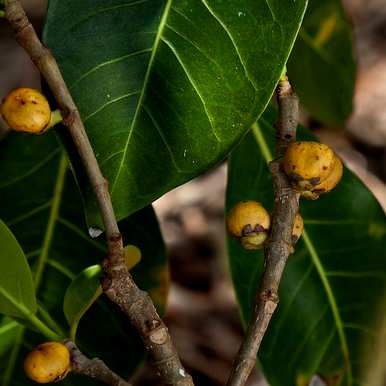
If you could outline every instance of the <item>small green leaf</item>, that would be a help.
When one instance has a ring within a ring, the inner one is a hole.
[[[310,0],[305,17],[296,42],[288,63],[288,74],[300,98],[301,102],[312,117],[326,124],[341,126],[352,111],[352,104],[355,81],[356,66],[353,53],[352,34],[352,27],[345,13],[340,0]]]
[[[0,219],[0,243],[1,247],[0,256],[0,313],[9,316],[24,319],[27,315],[36,313],[37,309],[35,294],[31,272],[26,258],[22,249],[14,236],[7,226]]]
[[[315,201],[300,200],[300,209],[305,225],[305,231],[298,243],[294,254],[290,255],[279,290],[280,301],[263,341],[259,356],[265,374],[271,386],[308,386],[313,376],[317,373],[331,384],[342,386],[365,385],[377,385],[381,383],[366,383],[365,375],[374,365],[374,352],[382,338],[381,320],[384,316],[384,296],[386,292],[386,267],[385,262],[386,222],[384,213],[374,197],[355,175],[345,168],[342,180],[334,190]],[[274,154],[275,142],[275,132],[272,126],[275,114],[268,112],[260,119],[259,123],[232,154],[229,166],[229,178],[227,192],[227,211],[240,200],[258,200],[271,212],[273,205],[272,181],[267,164]],[[264,252],[244,250],[235,239],[228,238],[229,257],[232,276],[244,323],[249,321],[257,288],[264,268]],[[298,140],[315,140],[308,130],[299,127]]]
[[[76,333],[79,321],[87,311],[103,292],[100,283],[100,279],[102,272],[100,264],[88,267],[84,270],[72,281],[65,294],[63,304],[63,310],[70,328],[70,337],[74,342],[76,339]],[[129,245],[124,248],[127,266],[129,270],[139,263],[141,259],[141,253],[139,249],[133,245]]]
[[[100,285],[100,278],[102,270],[100,265],[95,265],[89,267],[84,270],[72,281],[65,294],[63,304],[63,310],[70,327],[70,338],[75,341],[76,337],[76,332],[78,324],[83,315],[102,293],[102,289]]]
[[[150,203],[169,190],[193,178],[224,158],[262,112],[270,98],[291,50],[303,17],[307,0],[154,0],[150,1],[104,0],[50,0],[43,37],[45,42],[53,51],[80,112],[103,172],[109,182],[116,216],[121,219]],[[83,186],[86,200],[89,225],[101,228],[101,224],[92,191]],[[81,171],[74,167],[80,182],[82,176]]]

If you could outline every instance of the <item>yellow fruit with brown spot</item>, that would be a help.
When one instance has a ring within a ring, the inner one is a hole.
[[[19,88],[10,92],[3,100],[0,108],[0,112],[6,122],[10,128],[18,131],[36,134],[42,134],[49,125],[51,118],[51,110],[47,100],[38,90],[27,88]]]
[[[245,249],[261,249],[268,236],[268,232],[270,227],[270,215],[260,203],[255,201],[242,201],[235,205],[230,211],[227,217],[227,227],[230,234],[239,240]]]
[[[294,142],[289,145],[283,159],[283,167],[293,186],[303,197],[310,199],[315,199],[319,197],[320,192],[327,192],[337,185],[340,179],[342,171],[342,166],[338,157],[334,154],[333,150],[326,145],[317,142],[307,141],[301,142]]]
[[[62,380],[68,373],[71,367],[70,353],[66,346],[59,342],[52,342],[54,341],[44,343],[34,348],[27,356],[24,361],[24,370],[26,375],[32,380],[38,383],[50,383]]]
[[[339,157],[335,155],[334,160],[334,164],[333,169],[329,176],[323,181],[319,184],[315,186],[313,190],[309,192],[304,192],[300,194],[307,199],[311,199],[313,200],[318,199],[320,195],[328,192],[335,188],[341,179],[343,174],[343,166],[342,162]]]

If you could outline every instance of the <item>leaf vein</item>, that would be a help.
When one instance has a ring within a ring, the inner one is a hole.
[[[57,220],[57,221],[71,231],[96,248],[104,252],[106,252],[106,248],[94,240],[93,240],[80,228],[71,222],[59,216]]]
[[[165,145],[166,149],[167,149],[173,164],[177,172],[183,174],[184,172],[178,165],[176,161],[173,153],[165,137],[161,128],[155,118],[150,111],[150,109],[144,104],[143,103],[143,108],[151,120],[154,126],[158,132],[161,138]]]
[[[91,74],[97,71],[102,68],[119,62],[131,57],[134,57],[151,51],[151,48],[147,48],[145,49],[136,51],[116,58],[108,60],[93,67],[86,72],[75,81],[72,84],[69,88],[70,90],[72,89],[80,82]]]
[[[162,37],[162,41],[167,45],[174,55],[181,66],[187,78],[192,86],[192,87],[196,93],[202,104],[206,115],[208,119],[212,132],[214,136],[219,143],[221,143],[221,139],[214,128],[213,119],[206,105],[205,101],[198,88],[194,80],[187,69],[185,65],[172,44],[166,39]]]
[[[129,97],[134,96],[140,93],[139,89],[135,91],[126,94],[113,99],[107,102],[88,115],[88,116],[83,119],[83,121],[84,123],[91,118],[104,109],[110,105],[118,102]]]
[[[228,37],[232,43],[236,53],[244,70],[245,74],[247,78],[250,82],[255,90],[257,92],[258,88],[254,81],[249,74],[249,72],[240,52],[238,48],[235,40],[230,31],[226,25],[223,21],[214,11],[209,5],[206,0],[200,0],[210,13],[220,25],[226,33]]]
[[[0,189],[7,187],[16,183],[32,175],[42,168],[60,152],[60,148],[57,148],[44,159],[38,163],[33,166],[28,172],[9,181],[7,181],[0,185]]]
[[[51,200],[39,206],[34,208],[28,212],[22,215],[8,221],[7,220],[7,225],[10,227],[15,225],[20,222],[21,222],[46,209],[49,208],[52,202],[51,201]]]

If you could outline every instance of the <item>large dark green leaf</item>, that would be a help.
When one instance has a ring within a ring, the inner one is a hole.
[[[386,224],[384,213],[373,196],[351,172],[345,169],[343,179],[335,190],[315,201],[301,201],[301,211],[305,224],[304,236],[296,246],[296,252],[290,256],[280,288],[280,303],[270,325],[259,355],[265,374],[272,386],[306,386],[312,375],[317,373],[330,380],[341,378],[341,386],[366,384],[363,374],[373,362],[372,357],[367,355],[369,350],[374,351],[380,336],[379,324],[380,312],[386,289],[386,256],[385,252]],[[246,199],[259,200],[270,211],[273,205],[272,181],[266,164],[274,148],[274,132],[269,121],[272,117],[264,114],[259,127],[255,127],[231,156],[227,197],[227,210],[239,201]],[[231,271],[244,322],[249,320],[255,292],[263,269],[263,252],[244,251],[236,240],[228,239]],[[300,129],[298,139],[314,138],[304,129]]]
[[[0,194],[1,198],[0,215],[15,235],[27,256],[33,272],[39,307],[38,316],[53,328],[67,330],[67,325],[62,308],[64,293],[74,277],[85,268],[94,264],[100,263],[106,254],[105,243],[103,236],[96,240],[89,237],[85,222],[79,192],[53,132],[40,137],[17,134],[10,134],[0,142]],[[124,375],[133,370],[141,359],[143,349],[139,338],[120,311],[103,296],[90,309],[80,322],[77,337],[77,341],[85,353],[102,357],[114,369]],[[143,257],[132,274],[142,288],[157,294],[162,290],[164,295],[155,298],[161,305],[161,312],[165,304],[165,285],[159,274],[167,269],[165,251],[155,215],[150,206],[119,223],[125,244],[135,244],[141,249]],[[10,321],[4,320],[5,327],[0,325],[0,341],[5,343],[4,349],[0,344],[0,382],[2,386],[22,384],[30,384],[23,375],[21,361],[27,349],[46,338],[23,327],[13,326]],[[68,385],[96,385],[89,380],[72,376],[63,382]]]
[[[356,64],[353,56],[352,35],[352,28],[345,14],[340,0],[310,0],[306,14],[296,42],[288,63],[288,68],[291,79],[305,107],[313,118],[330,125],[342,125],[351,112],[355,80]]]
[[[119,219],[148,204],[167,191],[201,173],[223,158],[261,113],[268,102],[286,61],[300,25],[307,0],[131,0],[50,0],[44,36],[44,40],[54,53],[78,107],[104,173],[109,181],[115,210]],[[89,225],[101,225],[89,189],[86,193]]]
[[[0,244],[1,248],[0,259],[0,313],[10,316],[24,318],[30,314],[35,314],[37,310],[37,306],[31,272],[24,253],[16,239],[12,233],[4,223],[0,219]]]

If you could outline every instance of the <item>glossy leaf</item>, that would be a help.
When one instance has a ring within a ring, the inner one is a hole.
[[[187,0],[50,0],[44,35],[44,40],[54,53],[77,104],[103,171],[109,181],[115,210],[119,220],[150,203],[164,193],[205,171],[215,163],[223,159],[264,109],[280,76],[301,23],[307,0]],[[88,213],[88,223],[92,226],[101,226],[90,189],[85,190]]]
[[[353,53],[352,32],[352,27],[345,13],[340,0],[310,0],[304,20],[287,66],[289,74],[302,103],[312,117],[326,124],[341,126],[351,113],[355,80],[356,65]]]
[[[67,167],[54,133],[48,133],[43,136],[30,136],[12,132],[0,141],[0,194],[2,201],[0,208],[0,215],[19,241],[25,252],[35,277],[35,286],[39,275],[37,294],[39,309],[38,314],[48,325],[57,324],[64,330],[67,324],[62,309],[64,294],[73,279],[86,267],[100,263],[106,256],[105,240],[103,234],[97,239],[90,238],[84,218],[81,198],[71,172]],[[136,332],[129,327],[127,320],[115,306],[102,296],[88,311],[79,323],[77,341],[84,352],[91,356],[100,356],[115,370],[124,376],[132,372],[141,360],[143,351],[142,344]],[[166,257],[162,239],[154,213],[150,206],[119,223],[125,244],[136,244],[143,252],[143,257],[133,275],[142,288],[158,293],[158,289],[164,291],[164,285],[157,278],[158,272],[167,269]],[[24,328],[14,336],[13,344],[7,346],[4,352],[0,352],[0,382],[2,386],[31,384],[24,376],[21,370],[23,357],[29,348],[44,339],[41,335]],[[63,385],[97,385],[93,381],[71,375],[63,381]],[[165,307],[165,292],[161,302],[160,312]],[[150,233],[144,234],[143,229]]]
[[[94,265],[89,267],[88,267],[78,274],[67,289],[64,296],[63,307],[64,314],[70,327],[70,337],[74,342],[76,339],[76,333],[79,322],[86,312],[103,293],[100,282],[102,273],[102,269],[100,265]],[[127,265],[129,270],[139,263],[141,256],[140,250],[136,247],[132,245],[125,246],[125,254]]]
[[[295,253],[290,256],[279,291],[280,301],[263,342],[259,357],[265,374],[271,386],[306,386],[314,374],[318,374],[334,385],[346,386],[367,384],[364,373],[370,369],[374,359],[368,353],[374,351],[381,338],[379,325],[386,287],[385,243],[386,239],[386,226],[385,215],[373,196],[349,170],[345,169],[343,179],[335,190],[314,201],[301,200],[301,214],[305,223],[304,235],[297,245]],[[274,146],[273,116],[265,113],[259,124],[233,153],[230,160],[227,196],[227,211],[240,200],[250,199],[260,201],[268,210],[272,210],[273,202],[272,182],[266,163],[271,159]],[[236,240],[228,239],[229,254],[231,271],[244,322],[249,320],[256,290],[263,268],[263,252],[244,251]],[[314,139],[307,130],[300,128],[298,139]]]
[[[0,253],[0,313],[9,316],[24,318],[29,314],[33,314],[37,311],[37,307],[34,288],[30,269],[23,251],[15,237],[6,225],[0,219],[0,244],[1,248]]]

